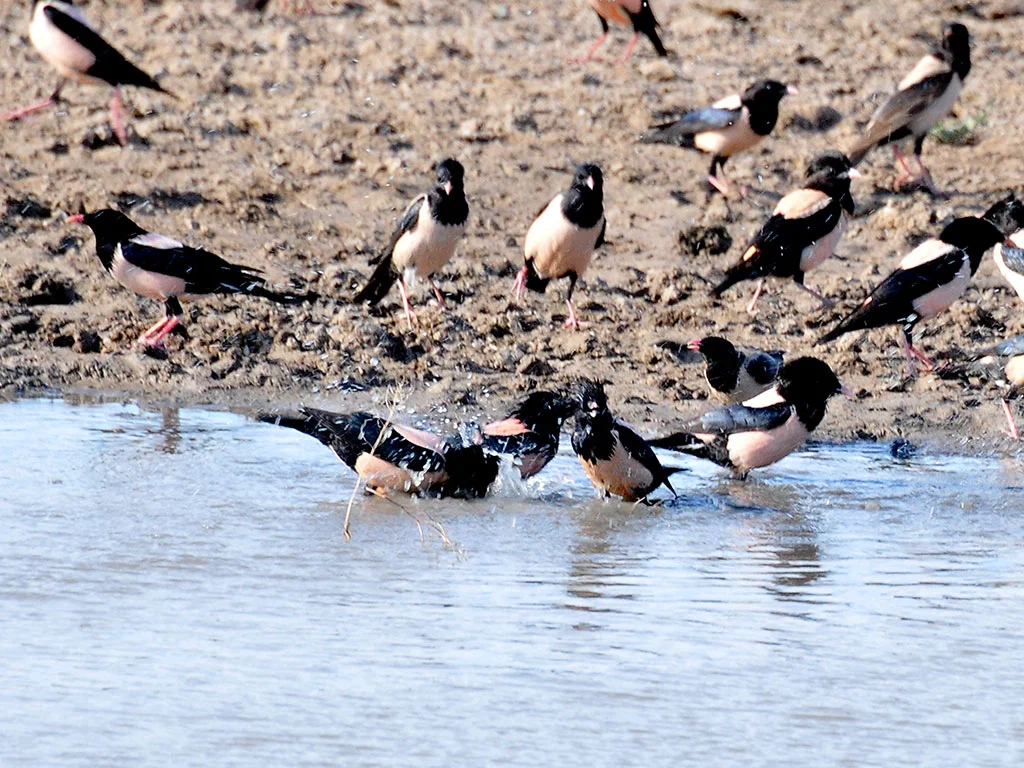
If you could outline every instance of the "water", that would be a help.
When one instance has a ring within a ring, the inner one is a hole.
[[[341,526],[354,479],[327,450],[305,436],[228,413],[29,400],[0,404],[0,766],[172,766],[799,765],[1020,765],[1024,755],[1024,559],[1020,464],[1000,460],[923,455],[901,464],[881,446],[819,447],[741,485],[704,466],[676,481],[683,498],[664,508],[636,508],[596,500],[570,455],[561,456],[534,498],[516,498],[507,486],[496,499],[467,503],[404,501],[405,511],[376,498],[358,498],[348,542]],[[428,520],[441,523],[455,547],[444,546]],[[426,525],[422,541],[412,514]]]

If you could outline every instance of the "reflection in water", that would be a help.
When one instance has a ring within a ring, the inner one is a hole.
[[[181,442],[181,426],[179,408],[161,408],[161,427],[157,432],[163,439],[157,450],[165,454],[172,455],[178,453]]]

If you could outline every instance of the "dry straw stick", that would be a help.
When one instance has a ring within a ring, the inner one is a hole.
[[[385,423],[371,449],[370,456],[374,455],[379,445],[394,422],[394,415],[399,406],[405,402],[406,398],[402,386],[389,390],[387,402],[389,410],[385,419]],[[350,519],[356,497],[365,486],[359,475],[347,505],[343,526],[343,532],[346,540],[351,540]],[[404,506],[389,497],[382,489],[370,488],[370,492],[382,499],[389,502],[413,519],[417,525],[422,543],[426,541],[421,520]],[[458,551],[457,545],[448,536],[442,524],[426,514],[427,523],[440,535],[444,547]]]

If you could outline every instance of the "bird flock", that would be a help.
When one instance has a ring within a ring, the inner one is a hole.
[[[683,423],[671,434],[647,440],[614,416],[601,381],[582,378],[561,391],[530,392],[504,419],[473,429],[470,434],[443,437],[366,412],[339,414],[311,408],[259,415],[260,420],[299,430],[326,445],[373,490],[463,498],[485,497],[497,479],[502,456],[509,456],[523,480],[535,476],[556,456],[564,422],[574,420],[571,444],[587,477],[602,494],[642,502],[662,486],[674,494],[671,477],[684,468],[663,466],[654,447],[709,460],[742,477],[797,450],[824,418],[829,399],[847,392],[827,363],[808,355],[786,362],[781,353],[738,350],[729,340],[712,336],[690,342],[690,350],[704,360],[708,390],[719,406]],[[833,255],[856,208],[851,186],[860,175],[856,167],[875,147],[891,146],[899,173],[893,188],[920,188],[940,194],[921,156],[926,136],[953,109],[971,69],[971,39],[963,23],[948,23],[932,52],[922,58],[880,105],[858,139],[845,152],[831,149],[809,159],[801,186],[782,197],[739,258],[710,290],[717,299],[743,281],[757,281],[746,310],[753,313],[770,277],[788,280],[829,307],[832,301],[805,283],[805,277]],[[1010,194],[974,215],[955,219],[905,255],[893,270],[816,342],[824,345],[846,334],[896,325],[911,378],[934,364],[913,342],[914,326],[947,310],[962,296],[986,253],[994,248],[997,267],[1024,301],[1024,205]],[[140,296],[164,303],[165,315],[138,338],[141,346],[156,347],[182,323],[181,297],[213,294],[244,294],[286,305],[317,301],[318,295],[269,289],[261,272],[140,227],[122,213],[107,208],[68,217],[92,229],[100,264],[118,283]],[[372,274],[351,302],[376,306],[397,284],[407,325],[417,323],[409,291],[416,281],[428,282],[439,305],[446,303],[433,278],[454,258],[470,217],[463,164],[452,156],[437,163],[434,184],[408,204],[392,236],[371,262]],[[525,234],[522,265],[511,288],[512,301],[523,302],[525,290],[544,294],[551,281],[566,281],[567,328],[581,326],[572,294],[605,240],[604,177],[599,161],[579,164],[567,186],[542,207]],[[173,94],[116,50],[69,0],[34,0],[29,28],[30,43],[60,76],[48,99],[4,114],[6,121],[21,120],[58,102],[67,81],[111,86],[110,120],[119,143],[127,145],[121,100],[122,86],[147,88],[174,98]],[[775,129],[781,99],[796,92],[794,85],[763,78],[740,92],[653,128],[638,138],[640,144],[668,144],[711,155],[706,192],[743,200],[746,188],[729,180],[724,168],[731,157],[755,147]],[[574,61],[596,60],[614,25],[632,28],[633,34],[615,63],[625,64],[644,35],[658,56],[669,56],[649,0],[588,0],[600,21],[601,37]],[[1012,357],[1006,373],[1015,385],[1024,386],[1024,358],[1012,346],[992,352]],[[238,9],[264,12],[268,0],[239,0]],[[309,1],[294,3],[296,11],[313,12]],[[1012,433],[1017,434],[1011,411],[1003,402]]]

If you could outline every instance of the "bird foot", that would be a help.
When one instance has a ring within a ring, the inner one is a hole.
[[[5,113],[2,117],[3,121],[10,122],[18,120],[23,117],[33,113],[47,108],[56,104],[56,100],[51,98],[44,101]]]
[[[1020,434],[1013,413],[1008,403],[1005,399],[1001,401],[1002,408],[1008,424],[1008,429],[1001,430],[1003,434],[1015,440],[1020,440]]]
[[[707,180],[708,184],[724,196],[728,198],[730,189],[728,182],[718,178],[719,177],[708,175]]]

